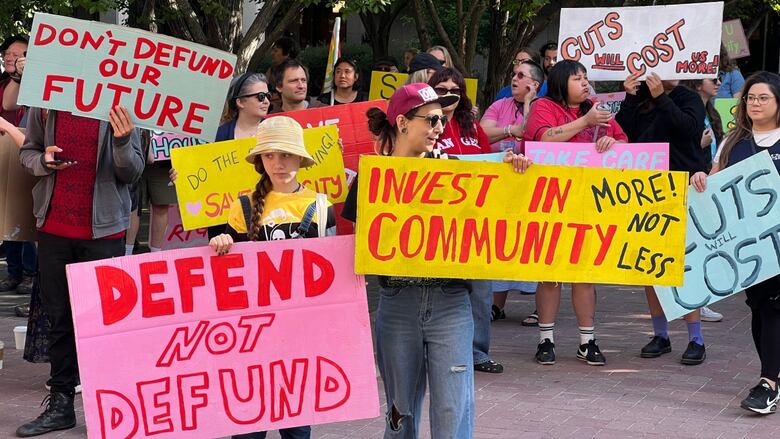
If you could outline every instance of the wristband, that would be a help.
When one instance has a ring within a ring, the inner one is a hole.
[[[504,133],[506,137],[510,137],[511,135],[511,124],[504,127]]]

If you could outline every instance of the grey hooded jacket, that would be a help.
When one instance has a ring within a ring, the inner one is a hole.
[[[129,185],[137,181],[142,175],[145,163],[138,130],[134,130],[131,134],[122,138],[114,138],[109,122],[100,121],[100,127],[97,154],[97,171],[93,195],[92,236],[94,240],[121,232],[128,229],[131,205]],[[33,189],[33,209],[38,228],[43,226],[50,204],[58,171],[50,169],[44,164],[44,153],[47,146],[56,145],[55,134],[56,111],[49,111],[45,123],[39,108],[30,108],[25,141],[20,151],[20,158],[23,165],[33,175],[41,177]]]

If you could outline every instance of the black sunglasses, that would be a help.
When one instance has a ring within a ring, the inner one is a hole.
[[[271,93],[269,92],[257,92],[259,93],[255,93],[239,96],[237,98],[255,97],[259,100],[258,101],[262,102],[269,98],[270,101]]]
[[[444,87],[435,87],[434,89],[438,96],[444,96],[448,94],[452,94],[459,95],[461,94],[461,89],[459,88],[448,89]]]
[[[429,124],[431,128],[435,128],[440,121],[442,126],[445,126],[448,120],[447,116],[443,115],[439,116],[440,115],[431,115],[423,116],[419,115],[415,115],[412,117],[425,119]]]

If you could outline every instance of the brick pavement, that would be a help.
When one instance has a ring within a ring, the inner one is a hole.
[[[674,353],[655,359],[640,359],[637,352],[652,333],[641,288],[601,286],[599,290],[597,337],[609,363],[604,367],[588,366],[576,360],[577,334],[576,325],[566,291],[556,329],[558,363],[554,366],[539,366],[532,360],[538,335],[535,328],[521,327],[520,320],[533,308],[532,297],[513,295],[507,307],[508,319],[494,324],[492,356],[505,364],[506,372],[499,375],[477,374],[475,385],[477,392],[475,438],[496,439],[587,437],[611,438],[780,438],[780,414],[758,418],[739,408],[739,401],[756,382],[759,367],[750,336],[749,313],[740,294],[713,307],[726,315],[724,322],[703,324],[709,357],[702,366],[682,366],[677,360],[687,342],[684,322],[678,321],[670,325]],[[24,297],[0,294],[0,339],[6,343],[5,369],[0,370],[0,438],[10,438],[18,424],[38,414],[49,366],[24,363],[20,352],[13,349],[12,327],[24,323],[24,319],[13,317],[12,304],[24,302]],[[314,438],[380,438],[385,424],[381,418],[314,427]],[[44,436],[48,438],[82,438],[86,435],[79,403],[79,423],[77,428]],[[426,417],[423,421],[423,437],[430,437]],[[377,294],[370,292],[372,310]]]

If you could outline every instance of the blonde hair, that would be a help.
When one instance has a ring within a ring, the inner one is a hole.
[[[430,47],[427,51],[430,55],[432,52],[437,50],[442,52],[444,55],[445,60],[444,63],[444,67],[454,68],[452,58],[449,52],[445,47],[438,45]]]
[[[422,69],[413,72],[409,75],[404,85],[416,83],[428,83],[428,69]]]

